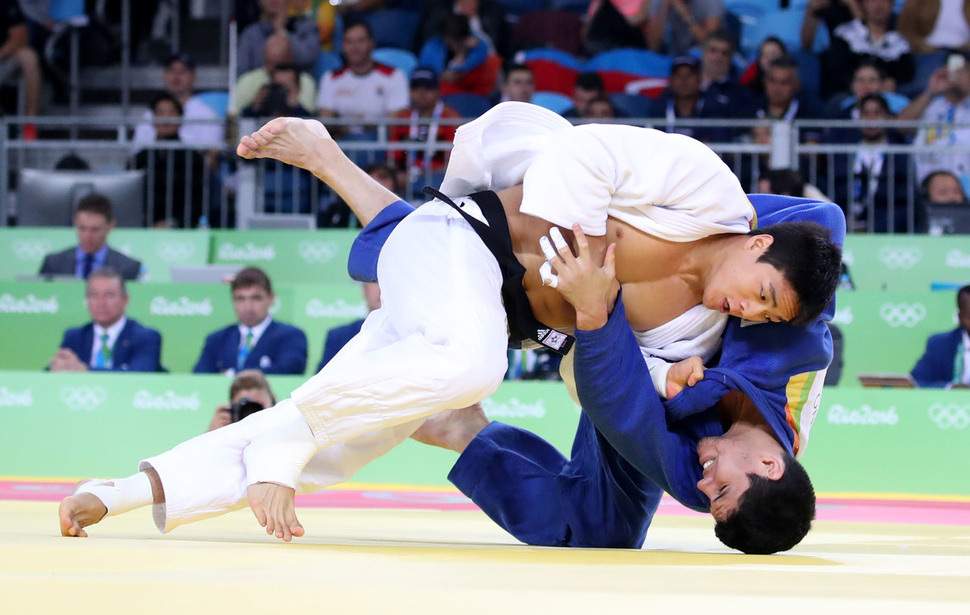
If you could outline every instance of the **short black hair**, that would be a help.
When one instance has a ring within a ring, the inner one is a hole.
[[[152,99],[149,106],[152,111],[154,112],[158,104],[165,101],[171,102],[175,107],[179,116],[184,115],[184,109],[182,104],[173,96],[167,92],[163,91],[155,95]]]
[[[598,73],[590,71],[591,72],[584,72],[577,75],[574,86],[585,90],[593,90],[602,92],[606,89],[602,78]]]
[[[816,498],[814,488],[804,467],[790,455],[785,454],[785,473],[776,481],[754,474],[748,474],[750,486],[741,497],[736,511],[728,519],[715,523],[715,534],[724,545],[748,554],[769,554],[790,549],[799,543],[809,531],[816,512]]]
[[[957,298],[957,304],[958,310],[962,308],[961,304],[961,300],[970,300],[970,285],[965,285],[958,290],[956,300]]]
[[[799,69],[799,64],[791,55],[783,55],[771,61],[768,68],[777,68],[793,70],[797,76]]]
[[[774,267],[782,273],[799,298],[799,312],[790,323],[805,326],[815,320],[826,308],[832,300],[839,283],[842,258],[841,250],[831,239],[831,233],[829,229],[815,222],[799,221],[779,223],[750,231],[749,235],[767,234],[773,237],[774,241],[758,260]]]
[[[762,177],[769,182],[771,194],[801,197],[804,195],[805,180],[799,171],[791,169],[783,169],[772,169],[763,173]]]
[[[239,271],[235,276],[231,284],[231,293],[236,290],[254,287],[258,286],[264,289],[268,295],[273,293],[270,279],[266,272],[259,268],[250,266]]]
[[[360,27],[364,29],[368,37],[372,40],[374,40],[373,30],[368,22],[362,18],[357,16],[354,16],[347,19],[344,23],[343,31],[345,32],[351,28],[356,27]]]
[[[79,213],[84,212],[96,214],[104,217],[107,222],[112,222],[113,218],[112,205],[110,201],[106,196],[96,193],[91,193],[82,198],[78,203],[76,211]]]
[[[885,79],[887,75],[887,70],[885,62],[876,56],[866,56],[860,60],[853,71],[853,77],[861,68],[872,68],[877,71],[880,79]]]
[[[860,110],[868,102],[874,102],[879,105],[886,114],[892,116],[896,116],[892,112],[885,96],[880,93],[873,92],[864,96],[858,100],[857,105]]]
[[[728,43],[731,47],[733,52],[737,45],[737,40],[734,34],[728,28],[720,28],[708,34],[704,39],[702,43],[702,48],[707,46],[711,41],[720,41]]]

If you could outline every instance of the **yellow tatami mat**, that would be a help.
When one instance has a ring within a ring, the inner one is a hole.
[[[263,534],[248,509],[178,529],[167,537],[156,533],[147,507],[91,526],[88,540],[59,537],[55,502],[0,501],[0,602],[4,613],[186,614],[431,613],[467,614],[546,613],[668,613],[689,609],[707,613],[854,615],[970,613],[970,526],[819,522],[803,543],[792,552],[775,556],[745,556],[728,551],[713,537],[712,522],[704,517],[657,516],[642,551],[537,548],[519,545],[480,512],[299,508],[308,536],[285,545]]]

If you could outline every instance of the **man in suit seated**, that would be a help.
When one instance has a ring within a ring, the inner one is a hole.
[[[98,194],[89,194],[79,201],[74,218],[74,225],[77,232],[78,245],[59,252],[46,255],[38,275],[61,275],[87,279],[91,272],[106,266],[113,268],[126,280],[135,280],[139,276],[142,266],[140,262],[110,248],[107,244],[108,235],[115,226],[111,203],[106,196]]]
[[[925,352],[911,371],[912,378],[922,387],[951,388],[970,388],[970,333],[970,284],[959,289],[957,293],[958,318],[959,326],[954,330],[934,335],[928,339]]]
[[[317,373],[359,332],[365,319],[361,318],[350,323],[332,328],[327,331],[322,356],[316,369]],[[362,293],[367,307],[368,313],[379,308],[381,304],[380,293],[380,288],[377,282],[367,282],[362,285]]]
[[[78,328],[69,329],[65,332],[59,349],[49,364],[50,371],[109,371],[154,372],[165,371],[161,364],[161,337],[159,332],[143,326],[133,319],[127,317],[125,312],[129,301],[124,280],[118,272],[108,265],[92,272],[87,280],[86,303],[92,322]]]
[[[207,337],[200,357],[193,371],[197,373],[223,373],[232,374],[243,369],[258,369],[267,374],[303,374],[306,366],[307,354],[307,340],[304,332],[293,326],[274,321],[268,312],[275,298],[268,275],[261,268],[247,267],[238,272],[231,285],[231,292],[237,323],[216,331]]]

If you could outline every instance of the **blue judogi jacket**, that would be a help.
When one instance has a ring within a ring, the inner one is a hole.
[[[580,421],[579,431],[594,429],[637,471],[690,509],[708,512],[709,500],[695,485],[703,477],[695,447],[701,437],[724,435],[715,404],[729,391],[745,392],[767,421],[781,444],[793,455],[799,452],[802,412],[816,413],[818,400],[807,400],[808,392],[832,359],[832,340],[825,322],[834,316],[834,300],[817,320],[805,327],[780,323],[750,324],[733,317],[728,320],[718,364],[706,370],[704,379],[670,400],[662,401],[655,391],[633,333],[627,323],[620,298],[606,325],[595,331],[576,331],[575,372],[578,394],[588,420]],[[749,195],[761,227],[785,221],[815,221],[832,230],[832,240],[841,247],[845,238],[845,220],[841,209],[835,204],[774,195]],[[353,278],[364,281],[376,280],[377,258],[385,239],[412,207],[401,200],[384,209],[360,234],[351,251],[348,269]],[[512,533],[529,544],[551,544],[546,542],[526,540],[521,533]],[[644,512],[630,509],[630,516]],[[589,438],[578,432],[577,440]]]

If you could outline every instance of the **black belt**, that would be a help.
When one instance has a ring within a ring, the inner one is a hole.
[[[431,187],[424,187],[425,193],[450,205],[469,223],[495,258],[500,268],[503,280],[501,291],[508,322],[510,347],[518,347],[523,340],[529,339],[561,355],[566,355],[576,339],[572,336],[556,330],[536,320],[522,282],[526,270],[514,255],[507,218],[500,200],[494,191],[484,191],[469,195],[479,206],[488,224],[483,223],[465,212],[462,207],[443,194]]]

